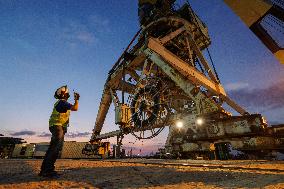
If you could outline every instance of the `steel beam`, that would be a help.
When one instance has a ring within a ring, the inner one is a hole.
[[[114,131],[107,133],[102,134],[95,137],[95,139],[99,140],[106,139],[113,137],[118,136],[122,134],[121,130],[118,130]]]
[[[184,29],[186,28],[182,27],[174,31],[162,38],[160,40],[161,43],[164,44],[173,39],[179,35],[186,30]]]
[[[91,140],[93,140],[94,139],[96,135],[100,133],[106,117],[106,115],[108,111],[111,104],[112,98],[108,87],[106,86],[105,86],[101,100],[97,115],[94,130],[93,128],[93,132]]]
[[[225,96],[226,96],[226,94],[224,88],[216,81],[218,80],[214,81],[209,80],[206,76],[193,67],[191,66],[187,63],[180,59],[175,55],[169,51],[163,46],[155,39],[154,38],[150,38],[149,40],[148,47],[164,58],[168,63],[176,69],[185,77],[192,81],[192,83],[204,86],[206,88],[211,92],[217,95],[221,94]]]
[[[192,92],[197,87],[189,81],[187,80],[188,78],[181,74],[170,66],[164,61],[161,58],[156,52],[154,52],[150,49],[146,49],[144,52],[148,57],[150,59],[169,77],[174,81],[176,85],[182,89],[190,98],[194,100],[197,105],[197,112],[194,113],[196,114],[200,114],[218,111],[219,110],[223,110],[223,109],[210,99],[203,94],[200,90],[197,94],[193,94]]]

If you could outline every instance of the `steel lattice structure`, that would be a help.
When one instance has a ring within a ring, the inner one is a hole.
[[[219,80],[217,74],[204,57],[203,52],[211,43],[206,26],[197,16],[187,3],[179,9],[166,16],[160,15],[147,25],[142,25],[140,30],[134,37],[129,45],[110,71],[104,89],[91,140],[91,144],[98,144],[102,139],[117,136],[119,145],[121,144],[123,135],[131,133],[139,139],[149,139],[158,135],[165,126],[170,126],[170,131],[166,144],[167,151],[176,154],[188,154],[204,152],[212,150],[212,144],[223,142],[229,142],[235,149],[251,151],[252,149],[265,150],[284,150],[283,127],[269,128],[262,116],[258,114],[251,115],[235,102],[229,98]],[[115,123],[120,126],[118,130],[104,134],[100,133],[111,104],[115,104],[116,116]],[[238,112],[241,116],[233,116],[221,106],[225,103]],[[177,121],[183,121],[183,128],[173,127]],[[197,123],[201,117],[203,123]],[[121,91],[122,97],[117,96]]]

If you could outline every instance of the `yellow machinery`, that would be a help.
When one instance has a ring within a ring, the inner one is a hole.
[[[108,142],[104,142],[98,141],[98,142],[90,144],[86,144],[82,151],[82,154],[89,155],[89,156],[92,155],[97,155],[103,157],[101,158],[105,158],[109,156],[110,150],[110,143]]]
[[[32,143],[33,144],[29,144],[23,143],[25,144],[16,144],[13,151],[12,156],[14,158],[32,158],[33,156],[36,144]]]
[[[283,1],[277,0],[273,0],[269,1],[265,0],[223,0],[241,19],[250,29],[266,46],[275,56],[280,62],[280,63],[284,64],[284,47],[280,45],[270,32],[264,25],[265,23],[270,27],[275,27],[280,26],[284,27],[284,5]],[[283,32],[282,35],[284,38]]]
[[[128,123],[131,118],[131,114],[130,107],[129,107],[125,104],[119,104],[119,105],[115,107],[115,124],[129,126],[129,124]]]

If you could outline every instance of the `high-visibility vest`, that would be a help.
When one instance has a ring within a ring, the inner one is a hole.
[[[56,126],[54,125],[59,126],[67,127],[69,123],[70,110],[68,110],[64,113],[61,113],[56,110],[56,107],[60,100],[58,100],[54,105],[54,107],[51,115],[49,121],[49,127]]]

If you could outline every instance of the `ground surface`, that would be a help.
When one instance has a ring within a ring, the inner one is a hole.
[[[268,188],[272,189],[279,188],[284,188],[284,162],[278,161],[208,161],[187,161],[183,160],[177,161],[143,160],[145,163],[137,163],[139,160],[125,160],[121,162],[111,161],[68,160],[58,160],[56,164],[58,171],[63,175],[57,180],[44,179],[37,176],[41,164],[41,160],[19,160],[13,159],[11,160],[0,160],[0,188],[15,188],[19,189],[24,188],[104,188],[108,189],[117,188],[125,189],[128,188],[153,188],[157,189],[166,188],[178,189],[182,188],[187,189],[194,188]],[[160,162],[165,164],[157,164]]]

